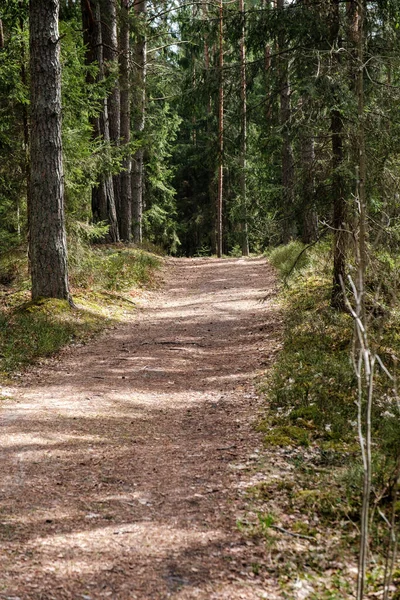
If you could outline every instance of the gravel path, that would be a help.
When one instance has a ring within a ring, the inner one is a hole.
[[[1,404],[0,517],[0,599],[26,600],[101,599],[239,599],[278,598],[273,581],[257,573],[255,566],[264,560],[264,544],[244,538],[235,523],[246,501],[245,489],[251,482],[261,440],[253,429],[260,405],[254,386],[257,378],[276,352],[280,327],[278,311],[274,302],[274,274],[264,259],[169,259],[162,290],[144,294],[138,313],[130,320],[86,346],[69,348],[44,366],[31,370],[19,385],[8,390],[9,399]]]

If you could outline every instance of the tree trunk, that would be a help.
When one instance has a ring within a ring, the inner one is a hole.
[[[294,163],[290,132],[291,110],[289,74],[288,62],[286,57],[280,56],[278,61],[279,67],[280,107],[280,122],[282,133],[282,181],[285,216],[283,230],[283,242],[286,243],[292,239],[295,233],[294,228]],[[278,35],[278,50],[282,51],[286,45],[285,31],[282,26]],[[285,7],[285,0],[277,0],[276,6],[278,11],[282,13]]]
[[[109,130],[110,140],[113,145],[118,146],[120,142],[120,95],[118,69],[119,62],[118,57],[117,13],[117,0],[100,0],[101,29],[104,70],[104,76],[107,78],[112,78],[113,86],[107,100],[108,126]],[[113,186],[115,204],[118,218],[120,211],[120,192],[121,178],[119,174],[113,176]]]
[[[240,83],[241,93],[240,97],[241,101],[241,133],[240,156],[240,180],[242,211],[241,229],[242,237],[242,256],[249,256],[248,226],[247,215],[247,196],[246,165],[247,141],[247,98],[246,75],[246,57],[245,34],[245,17],[244,0],[239,0],[239,10],[241,14],[242,24],[242,28],[240,42]]]
[[[272,107],[270,86],[269,81],[269,77],[271,66],[271,45],[267,42],[264,47],[264,71],[263,76],[265,91],[265,115],[267,127],[269,127],[271,123],[272,113]],[[270,0],[262,0],[262,9],[264,13],[270,10],[271,3]]]
[[[26,191],[27,213],[28,239],[29,239],[30,223],[30,161],[29,138],[29,118],[28,107],[25,102],[21,104],[21,112],[23,132],[23,144],[24,154],[22,159],[21,170],[26,175]],[[24,87],[28,87],[28,79],[26,65],[26,47],[24,39],[24,36],[21,36],[20,48],[21,56],[21,68],[20,66],[21,81]],[[23,1],[20,0],[19,5],[20,14],[19,23],[21,32],[24,32],[25,25],[23,16],[24,10]],[[17,214],[20,211],[18,201]]]
[[[224,92],[223,69],[224,65],[223,46],[223,1],[220,0],[219,9],[219,96],[218,119],[219,132],[218,139],[218,181],[217,204],[217,256],[221,258],[223,251],[223,161],[224,139]]]
[[[111,142],[118,144],[120,136],[120,96],[118,76],[118,49],[117,26],[117,17],[116,0],[100,0],[101,29],[104,70],[104,76],[108,78],[112,76],[113,86],[107,102],[108,106],[109,133]]]
[[[98,79],[101,81],[104,77],[104,72],[100,12],[99,0],[81,0],[83,28],[83,37],[86,48],[86,64],[90,65],[96,63],[98,67]],[[114,242],[119,241],[119,237],[114,192],[112,176],[108,174],[103,174],[98,185],[92,189],[92,210],[94,222],[104,222],[108,224],[109,228],[107,241]],[[104,99],[100,116],[92,118],[91,122],[93,130],[93,138],[102,138],[106,143],[110,142],[108,111],[107,100]],[[88,79],[92,84],[92,77],[89,73]]]
[[[120,41],[120,98],[121,120],[121,145],[127,145],[130,141],[130,106],[129,63],[129,52],[130,48],[129,39],[130,32],[129,21],[129,0],[121,0],[121,18]],[[132,217],[131,212],[131,158],[128,154],[124,159],[123,167],[124,169],[121,174],[120,213],[120,231],[121,239],[127,242],[131,240]]]
[[[301,229],[301,241],[305,244],[309,244],[317,239],[318,229],[318,219],[315,204],[315,145],[312,112],[312,97],[307,92],[303,92],[301,99],[301,105],[303,117],[303,129],[301,135],[301,169],[302,175],[301,182],[302,186],[301,197],[301,205],[302,217],[298,219]],[[312,0],[303,0],[304,4],[308,11],[313,11],[317,10],[314,5]]]
[[[358,154],[358,177],[359,221],[358,244],[359,258],[359,281],[358,285],[360,296],[360,302],[362,313],[362,317],[365,321],[365,300],[364,302],[365,284],[364,280],[367,262],[367,250],[366,246],[367,230],[366,182],[367,176],[367,169],[365,135],[364,92],[364,20],[365,8],[363,0],[358,0],[357,5],[357,11],[355,19],[355,26],[357,30],[357,37],[356,88],[358,107],[358,134],[357,138]]]
[[[333,280],[331,300],[331,306],[336,309],[341,311],[345,309],[345,301],[341,283],[345,281],[346,261],[347,235],[345,230],[346,214],[345,184],[342,172],[343,160],[343,132],[344,128],[341,113],[336,107],[331,112],[332,167],[333,214],[333,220],[332,225],[334,230],[333,245]],[[336,43],[338,39],[340,25],[339,0],[331,0],[331,41],[332,45]],[[340,61],[339,55],[332,52],[332,61]],[[333,66],[334,71],[341,70],[337,67]]]
[[[212,159],[209,158],[208,169],[208,192],[212,226],[210,236],[211,254],[217,254],[216,215],[215,186],[214,178],[215,166]],[[207,104],[207,133],[208,157],[212,157],[213,150],[212,145],[213,123],[212,125],[213,111],[212,93],[208,91]],[[209,36],[207,33],[204,38],[204,63],[206,74],[206,80],[209,81],[210,69],[210,53]],[[209,18],[208,11],[208,6],[205,1],[202,8],[204,21]]]
[[[358,153],[358,194],[359,216],[358,239],[358,276],[357,289],[359,296],[359,300],[357,304],[357,311],[362,323],[366,324],[365,305],[365,278],[367,258],[366,241],[367,220],[366,207],[366,186],[367,171],[364,114],[364,21],[365,9],[364,0],[358,0],[355,20],[356,26],[356,47],[357,51],[356,74],[356,90],[358,106],[358,133],[357,137]],[[357,600],[363,600],[365,592],[369,539],[369,529],[372,469],[371,425],[369,417],[367,424],[365,437],[364,472],[361,523],[360,548],[357,583]]]
[[[345,281],[346,259],[346,235],[344,229],[346,217],[346,208],[344,192],[344,184],[343,177],[340,171],[343,163],[343,123],[341,115],[338,110],[331,111],[331,122],[332,144],[333,167],[332,186],[334,195],[333,202],[333,221],[332,225],[334,230],[333,263],[333,282],[331,302],[331,306],[339,310],[344,310],[345,306],[345,302],[341,283]]]
[[[147,50],[146,38],[144,34],[140,33],[135,43],[134,50],[134,84],[135,88],[134,97],[135,103],[133,125],[135,133],[139,137],[143,132],[145,124],[146,72],[146,64],[147,60],[146,56]],[[142,219],[144,207],[144,152],[143,148],[139,148],[134,155],[132,163],[132,176],[131,181],[132,195],[133,237],[135,243],[141,243],[143,238],[142,223]],[[134,8],[140,28],[144,26],[144,20],[147,9],[147,0],[140,0],[134,3]]]
[[[71,300],[69,292],[64,207],[63,170],[61,127],[61,80],[60,49],[58,25],[59,0],[30,0],[30,61],[31,83],[31,163],[30,189],[31,210],[30,219],[30,252],[33,300],[43,297],[48,297]]]
[[[317,217],[315,207],[315,182],[314,173],[315,151],[314,137],[312,132],[306,129],[302,134],[301,145],[302,181],[302,218],[301,239],[304,244],[308,244],[314,241],[317,237]],[[303,111],[306,115],[311,99],[307,96],[303,96],[302,100]],[[310,124],[305,127],[311,127]]]

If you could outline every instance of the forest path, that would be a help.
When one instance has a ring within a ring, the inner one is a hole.
[[[83,347],[71,347],[44,366],[31,370],[19,385],[9,390],[10,398],[1,406],[0,419],[2,428],[0,467],[0,599],[26,600],[127,599],[276,599],[274,582],[253,567],[263,561],[264,546],[245,540],[235,524],[246,502],[245,490],[251,483],[260,440],[253,427],[261,402],[254,390],[255,378],[277,350],[281,319],[274,301],[274,274],[264,259],[178,259],[167,261],[163,290],[146,294],[134,318]]]

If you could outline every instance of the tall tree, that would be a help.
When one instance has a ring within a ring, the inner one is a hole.
[[[130,15],[129,0],[121,0],[120,55],[120,122],[121,144],[127,146],[130,141],[130,80],[129,76],[130,72],[129,64],[130,60],[130,30],[129,19]],[[121,174],[120,203],[119,218],[121,240],[128,242],[131,240],[132,217],[131,194],[131,158],[128,153],[123,160],[123,170]]]
[[[145,25],[145,18],[147,10],[147,0],[138,0],[134,2],[134,7],[137,29],[133,52],[134,60],[133,64],[134,104],[133,125],[137,138],[143,134],[145,124],[146,80],[147,52],[146,36],[144,31]],[[141,243],[143,235],[143,227],[142,223],[143,219],[144,197],[144,151],[142,146],[136,152],[133,158],[132,165],[132,206],[133,228],[133,238],[135,243]]]
[[[101,82],[104,78],[103,43],[102,38],[100,5],[98,0],[81,0],[84,43],[86,47],[86,62],[90,67],[96,66],[98,71],[97,79]],[[108,241],[115,242],[119,241],[119,236],[114,191],[112,175],[106,172],[101,175],[99,184],[92,189],[92,209],[94,221],[107,223],[109,227]],[[100,114],[91,118],[94,138],[103,140],[107,146],[110,142],[110,136],[107,99],[103,98]],[[88,82],[93,83],[93,71],[88,70]]]
[[[332,224],[334,230],[333,247],[333,280],[331,300],[332,307],[343,311],[345,307],[345,302],[342,285],[345,279],[346,263],[346,239],[347,235],[345,224],[347,210],[345,192],[346,187],[343,174],[344,148],[343,149],[344,126],[342,114],[340,108],[340,88],[337,83],[334,90],[335,102],[330,112],[331,124],[332,164],[333,219]],[[340,70],[341,60],[338,50],[340,43],[340,0],[331,0],[330,7],[330,40],[332,47],[337,50],[331,54],[332,70],[336,74]]]
[[[61,130],[61,88],[60,39],[58,27],[59,0],[30,0],[30,62],[31,84],[31,128],[30,223],[30,253],[32,284],[32,298],[50,297],[70,300],[67,265],[67,255],[64,213],[63,164]]]
[[[117,13],[116,0],[100,0],[101,36],[104,70],[104,76],[110,79],[112,83],[110,92],[107,99],[109,130],[110,139],[113,143],[118,144],[120,136],[120,97],[118,77],[118,45],[117,22]]]
[[[286,54],[284,53],[287,48],[287,37],[284,26],[284,20],[285,0],[277,0],[276,3],[280,23],[278,31],[278,51],[279,57],[278,62],[279,74],[280,106],[280,122],[282,134],[282,182],[285,217],[284,215],[283,242],[287,242],[294,236],[293,225],[293,220],[292,216],[294,207],[294,163],[293,152],[290,128],[291,120],[291,91],[289,77],[289,62]]]
[[[104,67],[104,75],[111,85],[111,89],[107,99],[107,107],[108,125],[110,140],[114,146],[118,146],[120,142],[120,95],[118,71],[119,64],[118,55],[118,34],[117,11],[117,0],[100,0],[101,33],[102,41],[102,48]],[[120,212],[120,174],[113,175],[113,183],[114,197],[117,214]]]
[[[242,240],[242,253],[245,257],[249,255],[248,227],[247,216],[247,192],[246,169],[247,139],[247,96],[246,73],[246,52],[245,37],[246,33],[245,26],[245,11],[244,0],[239,0],[239,8],[241,19],[240,54],[240,71],[241,127],[240,162],[240,167],[241,171],[240,176],[241,200],[242,208],[241,206],[242,218],[241,224]]]
[[[224,75],[223,71],[224,67],[224,48],[223,25],[223,0],[220,0],[219,7],[219,87],[218,96],[219,100],[218,105],[218,181],[217,204],[217,256],[221,258],[223,251],[223,196],[224,154]]]

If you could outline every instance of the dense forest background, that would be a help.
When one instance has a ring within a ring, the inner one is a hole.
[[[161,246],[168,252],[180,255],[262,252],[265,248],[296,239],[308,244],[326,233],[332,234],[337,285],[358,227],[360,132],[362,126],[367,174],[365,184],[370,242],[387,249],[398,244],[399,138],[398,116],[399,8],[395,1],[366,2],[361,26],[359,2],[317,1],[152,3],[147,0],[138,3],[104,1],[60,2],[60,32],[62,79],[62,112],[67,226],[68,236],[88,236],[97,241],[147,241]],[[1,252],[26,243],[28,231],[29,123],[30,86],[28,1],[6,1],[1,9],[0,92],[1,128],[0,148]],[[113,208],[101,202],[101,189],[111,185]]]

